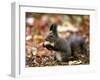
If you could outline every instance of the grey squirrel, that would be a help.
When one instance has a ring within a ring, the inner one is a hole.
[[[56,55],[56,59],[59,61],[66,61],[71,57],[76,57],[76,54],[79,54],[75,52],[78,51],[79,48],[79,51],[82,51],[79,53],[83,54],[82,50],[86,49],[85,48],[85,42],[84,38],[74,33],[72,34],[71,35],[68,39],[64,39],[60,37],[59,36],[57,32],[57,25],[58,24],[54,23],[50,26],[50,30],[47,36],[43,45],[45,45],[43,46],[50,50],[53,50],[57,52]]]

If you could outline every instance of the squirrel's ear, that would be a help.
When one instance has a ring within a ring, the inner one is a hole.
[[[50,32],[51,31],[55,33],[57,33],[57,24],[55,23],[53,23],[50,28]]]

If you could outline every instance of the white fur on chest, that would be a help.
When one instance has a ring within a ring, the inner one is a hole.
[[[62,57],[61,54],[63,53],[59,52],[56,51],[55,54],[56,58],[58,61],[62,61]]]

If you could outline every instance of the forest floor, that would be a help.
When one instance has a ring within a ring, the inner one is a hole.
[[[89,54],[88,56],[84,54],[78,54],[77,57],[78,55],[78,59],[74,60],[75,59],[64,62],[57,62],[54,58],[54,56],[49,57],[47,56],[41,56],[43,57],[38,56],[34,56],[26,57],[26,67],[38,67],[51,66],[63,66],[67,65],[65,66],[72,65],[85,65],[90,63],[89,58]]]

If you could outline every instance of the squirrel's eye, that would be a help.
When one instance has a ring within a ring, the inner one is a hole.
[[[52,38],[54,36],[49,36],[49,38]]]

